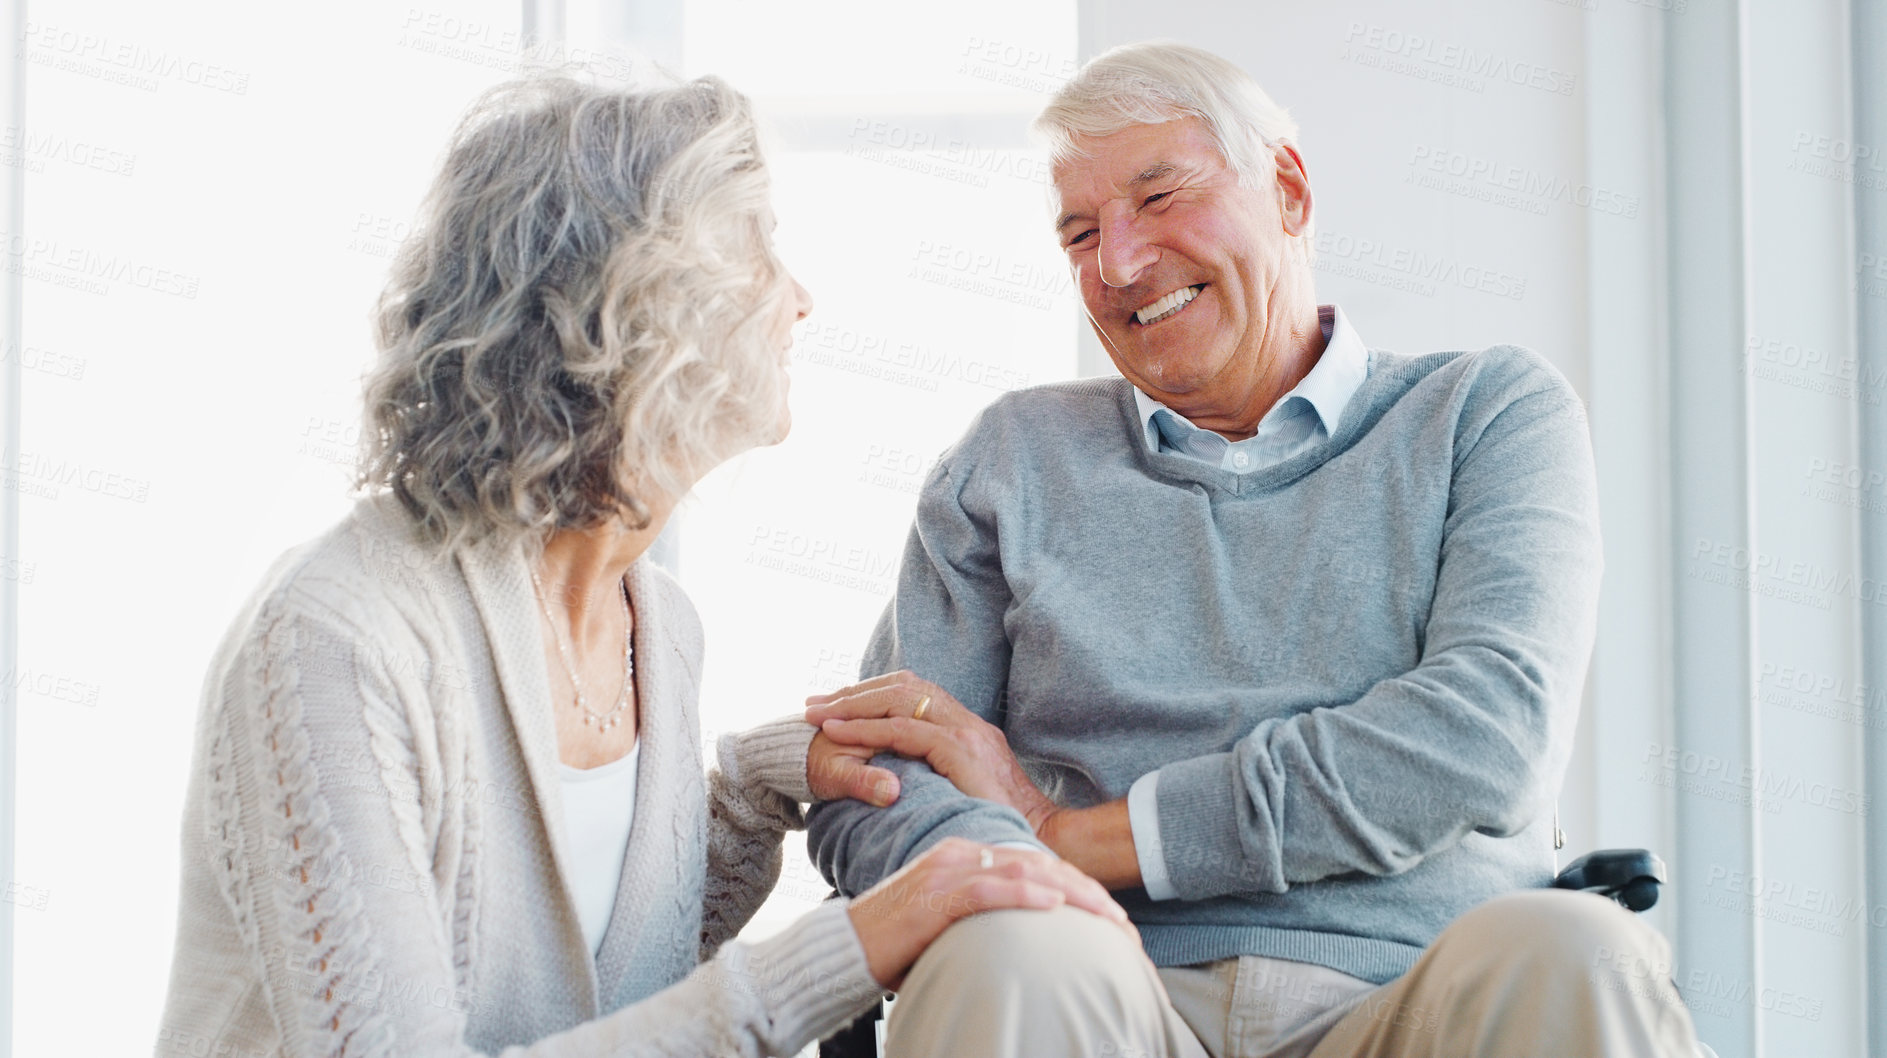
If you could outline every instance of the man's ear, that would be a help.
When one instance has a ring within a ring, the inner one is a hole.
[[[1301,237],[1309,230],[1313,207],[1313,195],[1301,154],[1294,144],[1283,141],[1271,146],[1275,167],[1282,227],[1290,236]]]

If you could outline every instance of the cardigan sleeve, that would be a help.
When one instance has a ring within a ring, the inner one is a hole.
[[[480,1053],[465,1041],[468,1010],[483,1000],[467,993],[454,939],[454,916],[433,880],[426,845],[429,782],[414,728],[432,722],[423,683],[385,664],[382,640],[296,612],[278,600],[262,607],[210,702],[207,819],[223,836],[217,883],[248,957],[224,972],[245,975],[262,998],[281,1037],[279,1053],[292,1057],[469,1058]],[[666,990],[604,1016],[501,1052],[508,1058],[576,1058],[582,1056],[788,1055],[862,1011],[879,995],[844,907],[834,904],[807,915],[779,936],[760,944],[725,943],[715,958]],[[447,1001],[401,1003],[406,995],[443,996]],[[193,944],[190,922],[179,928],[179,947]]]
[[[813,799],[807,780],[807,754],[816,729],[797,717],[782,719],[745,732],[722,735],[717,744],[719,765],[709,777],[709,817],[701,957],[708,958],[744,927],[772,891],[781,873],[783,833],[805,826],[800,805]]]

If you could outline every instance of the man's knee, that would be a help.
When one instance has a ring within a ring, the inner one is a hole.
[[[1502,953],[1508,961],[1516,958],[1542,968],[1578,972],[1594,978],[1627,976],[1648,981],[1668,980],[1672,971],[1669,945],[1660,934],[1613,901],[1593,894],[1557,889],[1541,889],[1503,895],[1476,907],[1448,927],[1437,941]]]
[[[1091,913],[1064,906],[1050,911],[1022,910],[993,911],[971,916],[952,925],[922,954],[912,973],[916,976],[930,964],[939,970],[947,965],[949,977],[958,980],[973,978],[1000,988],[1049,986],[1074,977],[1092,977],[1136,971],[1145,957],[1120,928]]]
[[[1205,1058],[1196,1039],[1171,1006],[1156,972],[1135,940],[1115,924],[1082,910],[1062,908],[1051,911],[1008,910],[981,914],[952,925],[929,947],[900,988],[887,1036],[887,1053],[927,1055],[1071,1055],[1140,1058],[1187,1055]]]

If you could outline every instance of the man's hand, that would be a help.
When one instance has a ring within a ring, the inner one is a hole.
[[[882,750],[925,761],[967,795],[1010,805],[1022,814],[1043,844],[1109,889],[1124,889],[1142,882],[1125,799],[1083,809],[1065,808],[1048,799],[1021,769],[1001,729],[978,717],[940,687],[905,670],[883,675],[828,694],[809,697],[806,720],[819,726],[835,747],[863,753],[865,759]],[[922,718],[914,718],[919,703],[925,706]]]
[[[1019,811],[1039,835],[1059,809],[1022,771],[1001,729],[979,718],[940,687],[905,670],[880,676],[828,694],[808,697],[807,721],[821,727],[822,735],[836,745],[862,753],[865,759],[882,750],[924,761],[965,794],[1011,806]],[[925,705],[921,719],[915,715],[919,705]]]

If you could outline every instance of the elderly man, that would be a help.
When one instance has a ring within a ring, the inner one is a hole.
[[[1311,188],[1289,117],[1234,65],[1198,49],[1166,44],[1117,48],[1085,66],[1036,122],[1052,145],[1057,230],[1094,328],[1124,378],[1054,384],[1011,394],[990,406],[927,478],[894,598],[875,632],[863,670],[884,675],[818,700],[809,714],[838,740],[894,750],[903,796],[886,810],[848,801],[815,809],[809,841],[821,868],[846,892],[862,891],[944,836],[1047,847],[1113,889],[1137,925],[1157,978],[1119,932],[1080,912],[998,912],[955,925],[911,973],[892,1021],[892,1055],[931,1053],[903,1040],[943,1039],[955,1055],[1691,1055],[1695,1040],[1659,935],[1607,900],[1553,889],[1553,800],[1565,769],[1595,623],[1600,547],[1591,456],[1580,400],[1545,359],[1516,347],[1408,356],[1367,348],[1340,311],[1313,296]]]

